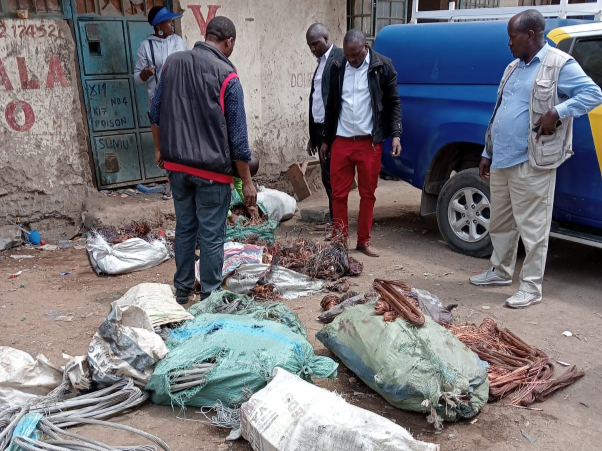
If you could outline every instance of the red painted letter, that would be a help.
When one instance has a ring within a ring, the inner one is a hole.
[[[207,19],[204,18],[201,9],[202,5],[189,5],[189,7],[192,11],[199,27],[202,36],[205,36],[207,24],[216,16],[217,11],[222,5],[208,5],[208,14]]]
[[[29,77],[26,65],[25,57],[17,57],[17,62],[19,75],[22,89],[26,90],[29,89],[38,89],[40,88],[38,80],[36,79],[29,80]]]
[[[3,66],[1,58],[0,60],[0,82],[4,87],[6,91],[12,91],[13,87],[7,73],[6,68]]]
[[[27,103],[23,101],[18,101],[9,103],[6,107],[5,113],[5,117],[8,124],[12,129],[19,132],[23,132],[27,131],[32,128],[35,122],[35,115],[33,110],[31,106]],[[17,123],[15,115],[17,108],[20,108],[23,112],[25,116],[25,121],[23,125],[20,125]]]
[[[55,84],[59,82],[62,87],[66,89],[69,85],[59,59],[57,56],[52,56],[49,63],[49,69],[46,82],[46,89],[53,89]]]

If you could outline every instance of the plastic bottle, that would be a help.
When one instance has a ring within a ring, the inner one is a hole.
[[[56,242],[59,249],[65,249],[70,247],[70,240],[60,240]]]

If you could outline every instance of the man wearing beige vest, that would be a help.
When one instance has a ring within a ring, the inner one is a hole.
[[[512,284],[516,261],[519,235],[525,247],[526,255],[520,275],[519,291],[506,300],[506,306],[513,308],[525,308],[542,301],[542,284],[547,254],[556,179],[556,168],[571,156],[573,118],[583,115],[602,104],[602,91],[571,56],[548,45],[544,37],[545,19],[537,10],[527,10],[513,17],[508,24],[509,46],[515,60],[506,68],[500,84],[496,106],[486,134],[486,144],[479,168],[481,178],[490,179],[491,199],[490,233],[494,249],[491,259],[491,268],[469,279],[472,284],[480,286],[506,286]]]

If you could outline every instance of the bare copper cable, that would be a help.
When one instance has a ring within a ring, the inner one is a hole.
[[[327,311],[329,310],[336,305],[338,305],[341,301],[336,295],[330,294],[325,296],[322,300],[320,304],[322,308],[323,309]]]
[[[493,400],[511,396],[511,405],[518,406],[526,406],[537,401],[544,401],[555,391],[571,384],[584,375],[583,371],[578,371],[575,366],[570,367],[565,373],[558,377],[554,378],[555,367],[544,352],[529,345],[509,330],[505,328],[500,329],[492,318],[486,318],[478,328],[475,324],[453,325],[447,327],[456,337],[479,356],[483,360],[489,362],[488,376],[490,383],[490,399]]]
[[[403,292],[411,293],[411,287],[399,281],[379,279],[375,279],[373,285],[380,297],[382,301],[386,302],[397,315],[417,327],[422,327],[425,322],[425,318],[416,301]],[[386,321],[394,321],[394,315],[391,315],[389,310],[383,311]],[[384,308],[381,303],[380,311]],[[378,313],[375,308],[375,312]]]

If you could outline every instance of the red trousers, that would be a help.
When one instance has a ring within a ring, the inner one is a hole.
[[[359,194],[361,199],[360,204],[358,222],[358,235],[357,244],[367,244],[370,240],[370,233],[372,225],[374,205],[376,200],[375,193],[381,168],[382,144],[373,145],[371,137],[357,139],[336,137],[331,147],[331,181],[332,189],[333,221],[335,229],[348,238],[348,197],[355,174],[357,168]]]

